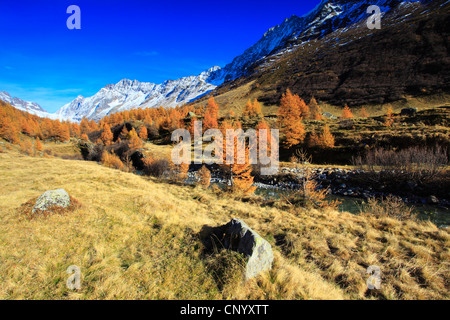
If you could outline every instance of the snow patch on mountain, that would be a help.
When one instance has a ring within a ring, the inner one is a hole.
[[[138,108],[147,108],[163,106],[166,107],[173,107],[187,103],[215,89],[215,85],[205,82],[211,73],[221,69],[216,66],[203,72],[199,75],[186,77],[176,80],[168,80],[160,84],[141,82],[134,80],[123,79],[116,84],[111,84],[106,86],[93,96],[89,97],[78,96],[75,100],[63,106],[57,113],[60,118],[72,121],[80,121],[84,117],[91,119],[97,120],[111,113]]]
[[[55,119],[57,115],[49,113],[45,110],[38,104],[34,102],[26,101],[16,97],[12,97],[8,92],[4,91],[0,91],[0,100],[1,100],[8,103],[15,108],[28,113],[41,117],[45,117]]]
[[[305,42],[314,39],[321,38],[341,28],[344,28],[368,18],[367,9],[370,5],[375,5],[379,6],[382,12],[387,12],[395,8],[402,3],[420,2],[420,0],[403,1],[395,0],[361,0],[357,1],[347,0],[322,0],[311,12],[300,17],[294,15],[284,20],[281,24],[269,29],[257,43],[246,50],[242,55],[238,56],[229,64],[222,69],[212,73],[210,77],[207,81],[217,86],[225,82],[233,80],[252,72],[252,66],[265,58],[274,54],[281,50],[288,48],[295,42]]]

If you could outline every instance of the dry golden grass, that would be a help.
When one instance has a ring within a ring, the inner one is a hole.
[[[59,156],[72,156],[79,155],[79,150],[75,145],[74,143],[66,142],[67,143],[57,142],[45,142],[47,143],[43,144],[44,148],[43,149],[51,152],[51,154]]]
[[[173,148],[172,145],[159,145],[149,142],[145,142],[143,148],[146,152],[144,153],[149,153],[154,158],[161,158],[170,159],[171,157],[171,153]]]
[[[263,93],[259,90],[252,90],[253,85],[255,84],[255,81],[251,81],[251,82],[244,84],[232,89],[233,90],[228,90],[214,97],[216,101],[220,107],[220,116],[223,117],[232,110],[236,116],[241,116],[247,102],[250,100],[258,99]],[[274,105],[267,106],[262,106],[262,111],[264,115],[276,114],[278,106]],[[196,101],[194,104],[206,105],[207,99],[209,98],[205,97]]]
[[[449,299],[449,249],[450,236],[447,229],[439,229],[431,223],[420,223],[330,211],[286,209],[281,202],[271,206],[262,206],[259,200],[243,202],[224,195],[219,196],[200,187],[173,185],[106,167],[90,162],[23,156],[12,149],[0,154],[0,183],[3,188],[0,198],[0,299],[289,299]],[[236,254],[221,251],[215,255],[205,255],[198,234],[204,225],[215,226],[228,222],[232,218],[241,218],[273,245],[275,258],[273,269],[246,283],[242,282],[242,260]],[[29,220],[20,218],[19,208],[24,203],[46,191],[62,187],[83,205],[74,212]],[[365,269],[372,264],[378,265],[382,272],[381,290],[367,290]],[[71,265],[79,265],[82,275],[81,289],[77,291],[66,289],[67,269]]]
[[[117,155],[109,153],[110,152],[104,151],[103,152],[101,162],[104,166],[111,168],[118,169],[123,169],[124,167],[124,165],[120,158]]]

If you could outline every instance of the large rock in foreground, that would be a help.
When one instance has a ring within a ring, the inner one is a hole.
[[[66,208],[70,206],[71,202],[69,194],[63,189],[58,189],[54,190],[50,190],[45,192],[40,196],[38,198],[34,207],[32,211],[33,214],[37,212],[43,212],[51,208],[58,207],[62,208]]]
[[[232,219],[229,223],[225,225],[225,235],[224,244],[226,248],[236,251],[245,255],[249,258],[246,269],[246,273],[245,275],[247,279],[254,277],[263,271],[271,269],[273,261],[273,252],[270,244],[242,221],[238,219]]]
[[[248,258],[245,275],[246,279],[253,278],[263,271],[271,269],[273,261],[273,252],[270,244],[240,219],[233,219],[225,225],[214,228],[207,228],[202,231],[208,234],[203,234],[204,242],[207,248],[213,248],[221,245],[226,249],[232,250],[243,254]]]

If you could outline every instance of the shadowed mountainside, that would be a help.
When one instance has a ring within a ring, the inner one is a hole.
[[[402,100],[405,95],[420,96],[449,92],[450,74],[449,40],[450,22],[450,3],[442,1],[435,1],[425,4],[416,3],[400,6],[383,17],[381,30],[368,30],[365,21],[349,28],[339,29],[325,37],[307,42],[293,42],[288,48],[266,58],[251,66],[252,71],[250,76],[240,78],[224,85],[213,92],[216,97],[251,83],[250,93],[266,105],[277,105],[286,88],[306,99],[314,95],[320,101],[339,106],[345,105],[356,106],[366,104],[379,104]]]

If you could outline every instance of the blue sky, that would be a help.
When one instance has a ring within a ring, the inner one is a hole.
[[[0,90],[7,91],[13,96],[38,103],[49,112],[53,112],[79,95],[91,96],[107,84],[116,83],[124,78],[146,82],[160,83],[166,80],[197,74],[215,65],[224,66],[250,46],[258,41],[267,30],[294,14],[300,16],[312,10],[319,1],[285,0],[271,1],[201,0],[179,1],[138,1],[134,0],[120,1],[50,0],[28,1],[3,1],[0,10]],[[81,10],[81,30],[69,30],[65,24],[70,15],[65,12],[70,5],[78,5]]]

